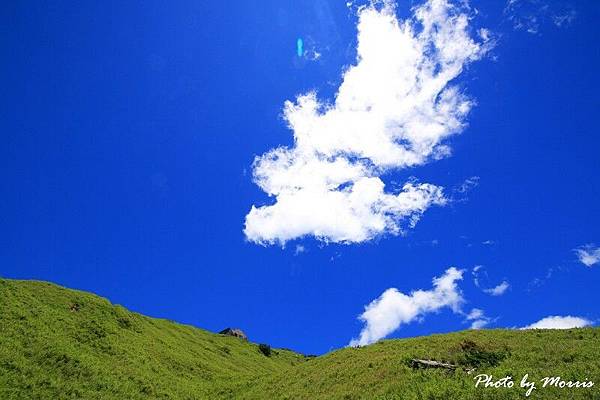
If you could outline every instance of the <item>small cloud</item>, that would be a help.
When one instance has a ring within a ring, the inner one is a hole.
[[[495,244],[495,241],[491,240],[487,240],[482,242],[483,245],[491,246]]]
[[[480,272],[483,268],[483,266],[481,265],[475,265],[477,266],[473,267],[472,272],[473,281],[474,285],[478,288],[480,288],[479,275],[479,270]]]
[[[349,346],[367,345],[385,337],[395,331],[402,325],[421,319],[427,314],[438,311],[443,308],[448,307],[456,313],[461,313],[460,309],[464,300],[461,292],[457,286],[457,281],[462,280],[464,271],[451,267],[445,271],[444,276],[433,278],[433,288],[429,290],[416,290],[407,295],[394,288],[388,289],[378,298],[365,307],[365,311],[358,317],[365,324],[358,338],[351,341]]]
[[[321,53],[313,49],[309,50],[308,50],[305,55],[308,59],[312,61],[316,61],[321,58]]]
[[[510,286],[508,282],[507,281],[503,281],[503,282],[495,287],[486,289],[483,289],[483,292],[493,296],[499,296],[505,293],[506,291]]]
[[[465,316],[466,320],[471,321],[470,329],[480,329],[488,325],[491,321],[485,314],[483,310],[477,308],[473,308],[470,313]]]
[[[491,38],[491,34],[489,30],[485,28],[481,28],[478,32],[481,39],[485,42],[489,41]]]
[[[487,272],[482,265],[478,265],[472,268],[472,276],[474,285],[485,293],[494,296],[499,296],[505,293],[510,286],[509,282],[507,280],[503,280],[500,284],[492,287],[486,287],[485,282],[489,281],[489,277]]]
[[[575,10],[571,10],[573,9],[567,11],[562,14],[560,14],[552,16],[552,19],[554,23],[557,27],[567,26],[569,25],[575,20],[576,14]]]
[[[600,263],[600,247],[597,247],[592,244],[588,244],[580,247],[574,250],[580,262],[588,267],[591,267],[599,263]]]
[[[456,189],[457,192],[462,193],[466,193],[470,191],[479,185],[480,179],[481,178],[477,176],[473,176],[468,178]]]
[[[563,273],[569,271],[565,267],[558,265],[560,266],[556,266],[548,268],[544,276],[534,278],[528,285],[528,291],[539,288],[552,278],[558,273]]]
[[[306,250],[304,246],[299,244],[295,247],[294,255],[298,255],[305,252]]]
[[[592,325],[592,321],[581,317],[565,316],[548,316],[532,324],[527,326],[519,329],[564,329],[577,328],[584,327]]]
[[[481,329],[489,324],[489,320],[487,319],[479,319],[474,321],[473,321],[470,327],[470,329],[476,330]]]
[[[466,179],[461,184],[457,186],[452,189],[452,196],[451,198],[452,202],[464,202],[468,200],[468,193],[470,192],[479,185],[480,179],[478,176],[473,176]]]
[[[484,314],[483,310],[475,308],[473,308],[470,313],[466,315],[467,320],[471,320],[478,319],[484,316]]]
[[[329,261],[332,262],[332,263],[341,258],[341,254],[340,252],[336,252],[331,256],[330,257]]]

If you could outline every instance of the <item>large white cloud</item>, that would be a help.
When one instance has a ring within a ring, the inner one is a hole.
[[[581,317],[567,316],[548,316],[532,324],[520,329],[566,329],[584,327],[592,325],[592,322],[586,319]]]
[[[392,3],[388,1],[382,6],[372,5],[359,9],[357,63],[346,70],[333,104],[325,104],[312,92],[298,96],[296,100],[285,102],[284,117],[294,136],[294,147],[278,147],[255,159],[253,166],[254,182],[275,201],[271,205],[253,206],[246,217],[244,232],[248,240],[263,244],[282,244],[291,239],[312,235],[323,241],[349,243],[367,241],[382,233],[400,234],[408,227],[413,227],[424,212],[433,205],[443,205],[447,201],[440,186],[410,180],[397,190],[388,190],[380,176],[388,171],[417,166],[449,155],[451,150],[443,141],[464,128],[466,116],[473,104],[451,81],[459,75],[466,64],[481,57],[486,49],[487,32],[483,31],[479,42],[470,36],[468,30],[469,17],[459,7],[451,5],[445,0],[431,0],[414,10],[414,18],[398,22]]]
[[[457,313],[461,313],[461,306],[464,301],[462,294],[456,282],[462,279],[463,271],[452,267],[445,271],[444,276],[433,278],[433,288],[429,290],[418,290],[406,295],[394,288],[387,289],[381,296],[365,307],[365,311],[359,316],[359,320],[363,321],[365,325],[357,339],[353,339],[350,343],[351,346],[362,345],[367,345],[387,336],[399,328],[402,324],[406,324],[422,317],[426,314],[438,311],[443,308],[448,307]],[[484,315],[480,309],[477,315],[470,313],[468,319],[479,320]]]

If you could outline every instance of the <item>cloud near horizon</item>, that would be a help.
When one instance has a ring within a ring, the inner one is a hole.
[[[436,312],[443,308],[448,307],[456,313],[461,313],[461,307],[464,301],[462,293],[457,286],[457,281],[462,280],[464,271],[451,266],[441,277],[433,278],[433,290],[416,290],[407,295],[394,288],[387,289],[382,295],[365,307],[365,311],[358,317],[365,325],[361,331],[359,337],[350,341],[350,346],[367,345],[385,337],[398,329],[401,325],[409,323],[422,317],[426,314]],[[475,321],[484,315],[479,309],[480,313],[472,314]]]
[[[486,326],[491,322],[490,318],[486,316],[483,310],[477,308],[473,308],[470,313],[466,315],[466,320],[471,322],[470,328],[475,330],[480,329]]]
[[[523,330],[528,329],[564,329],[577,328],[591,326],[593,323],[589,320],[581,317],[567,316],[548,316],[532,324],[522,328],[519,328]]]
[[[412,19],[398,21],[392,1],[360,8],[358,12],[357,61],[345,71],[333,104],[324,103],[314,92],[299,95],[295,101],[286,101],[284,109],[284,118],[294,135],[294,147],[277,147],[254,159],[252,180],[275,201],[271,205],[253,206],[246,217],[244,232],[249,241],[263,245],[282,244],[297,238],[312,236],[324,242],[355,243],[367,241],[383,234],[398,235],[413,227],[429,207],[448,203],[442,187],[411,178],[398,188],[388,189],[381,176],[387,172],[418,166],[450,155],[451,150],[444,140],[463,131],[466,117],[473,104],[452,81],[459,75],[467,64],[480,58],[489,46],[487,30],[480,30],[478,41],[469,34],[469,17],[463,8],[449,4],[446,0],[430,0],[415,9]]]

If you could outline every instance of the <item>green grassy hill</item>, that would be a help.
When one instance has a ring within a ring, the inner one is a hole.
[[[258,345],[233,337],[214,334],[203,330],[130,312],[123,308],[93,294],[67,289],[46,282],[0,280],[0,399],[176,399],[194,399],[227,398],[239,392],[238,387],[264,375],[270,375],[305,361],[305,357],[291,351],[274,350],[268,358],[258,350]]]
[[[591,379],[600,385],[600,329],[592,328],[557,331],[540,330],[532,331],[497,330],[469,331],[409,339],[383,341],[363,348],[346,348],[313,359],[287,350],[274,349],[269,357],[260,352],[256,344],[164,320],[141,316],[92,294],[66,289],[45,282],[0,280],[0,399],[360,399],[523,399],[525,391],[517,386],[524,373],[539,386],[541,377],[558,375],[567,380]],[[570,399],[600,399],[599,387],[563,389],[538,387],[529,398]],[[509,375],[515,378],[515,388],[474,388],[474,376],[480,373],[493,374],[496,379]],[[462,370],[413,369],[410,365],[411,358],[434,359],[460,365],[463,369],[477,368],[469,375]]]

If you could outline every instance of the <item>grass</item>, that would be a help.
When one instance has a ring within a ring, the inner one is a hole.
[[[237,338],[214,334],[200,329],[133,313],[100,297],[88,293],[66,289],[45,282],[0,280],[0,399],[189,399],[228,398],[237,393],[236,388],[260,376],[269,375],[305,361],[302,355],[290,351],[273,349],[269,357],[262,354],[257,345]]]
[[[527,373],[531,382],[546,376],[560,376],[567,380],[590,379],[600,384],[600,328],[589,328],[557,331],[541,330],[524,331],[494,330],[468,331],[408,339],[383,341],[361,348],[346,348],[318,357],[306,357],[288,350],[274,349],[266,356],[266,347],[165,320],[150,318],[127,310],[93,294],[66,289],[45,282],[0,280],[0,399],[342,399],[444,399],[523,399],[526,390],[518,387],[521,377]],[[544,399],[600,399],[599,388],[562,389],[538,387],[529,398]],[[434,359],[477,369],[469,376],[464,371],[414,370],[409,366],[412,358]],[[514,376],[515,388],[475,388],[473,377],[480,373],[492,374],[496,378]]]

